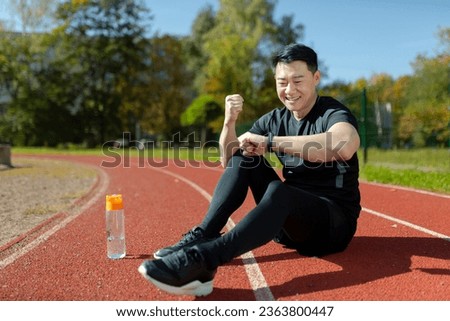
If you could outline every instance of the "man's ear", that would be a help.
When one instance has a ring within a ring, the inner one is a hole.
[[[314,81],[316,86],[320,83],[321,75],[319,70],[318,70],[314,73],[313,78],[314,76]]]

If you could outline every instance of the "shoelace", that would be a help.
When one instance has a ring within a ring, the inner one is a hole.
[[[194,240],[199,236],[202,234],[200,230],[190,230],[190,231],[184,234],[183,233],[183,237],[179,243],[181,245],[183,245],[190,242]]]

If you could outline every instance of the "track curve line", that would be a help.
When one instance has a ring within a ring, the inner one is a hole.
[[[450,199],[450,195],[429,191],[408,187],[398,185],[379,183],[375,182],[363,181],[362,180],[359,182],[369,185],[376,186],[384,188],[388,188],[401,190],[410,192],[414,192],[420,194],[433,196],[448,199]]]
[[[392,221],[397,223],[422,232],[449,242],[450,242],[450,236],[445,235],[428,229],[404,220],[398,219],[389,215],[373,210],[363,207],[362,210],[363,211],[367,213],[387,220]]]
[[[256,299],[258,301],[274,301],[275,299],[271,291],[263,274],[260,269],[256,260],[252,252],[250,251],[241,255],[241,256],[246,272],[248,278]],[[213,195],[210,194],[201,187],[192,181],[188,179],[183,176],[177,174],[163,169],[152,167],[148,167],[153,170],[172,176],[185,183],[201,194],[210,203]],[[227,223],[226,227],[229,231],[236,225],[230,217]]]
[[[94,192],[92,196],[85,202],[80,206],[75,206],[68,210],[68,214],[67,217],[47,231],[40,235],[35,239],[20,249],[14,252],[10,255],[0,261],[0,270],[11,264],[19,258],[26,254],[45,241],[54,234],[63,228],[99,200],[100,197],[104,195],[106,191],[109,184],[109,177],[102,169],[88,165],[82,165],[84,166],[88,166],[96,170],[98,174],[98,180],[97,187]]]

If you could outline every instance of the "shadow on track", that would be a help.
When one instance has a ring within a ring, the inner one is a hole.
[[[426,263],[426,258],[450,261],[450,242],[435,238],[403,237],[362,237],[355,237],[346,251],[322,257],[321,259],[340,266],[342,270],[329,272],[305,275],[293,278],[280,285],[272,285],[270,288],[276,299],[298,295],[300,289],[300,293],[304,294],[349,287],[363,284],[385,278],[409,273],[416,270],[431,275],[446,276],[450,275],[450,268],[433,266],[435,262]],[[202,300],[254,300],[253,290],[239,289],[223,289],[215,288],[213,293],[205,298],[198,298]],[[296,259],[301,259],[301,264],[307,264],[307,258],[294,251],[272,255],[255,257],[259,263],[292,260],[294,265]],[[237,265],[242,264],[241,259],[235,259],[228,265]],[[422,258],[419,264],[413,262],[413,256]]]
[[[347,250],[341,253],[325,256],[320,258],[342,267],[342,270],[301,276],[292,279],[281,285],[271,287],[271,290],[276,298],[281,298],[298,294],[298,289],[302,289],[300,293],[309,293],[348,287],[362,284],[380,279],[403,274],[417,270],[428,274],[445,276],[450,274],[450,268],[441,268],[433,267],[433,262],[427,263],[426,261],[418,265],[413,262],[413,257],[422,257],[434,259],[450,262],[450,243],[440,239],[432,238],[404,237],[355,237]],[[279,259],[275,254],[274,256],[257,258],[258,262],[271,260],[275,261]]]

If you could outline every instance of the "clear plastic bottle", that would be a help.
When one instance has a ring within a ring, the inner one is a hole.
[[[125,221],[122,196],[121,194],[114,194],[112,195],[106,195],[106,223],[107,245],[107,254],[108,258],[113,259],[119,259],[125,257],[126,253],[125,232]]]

